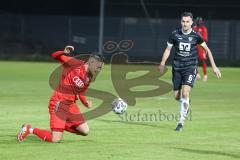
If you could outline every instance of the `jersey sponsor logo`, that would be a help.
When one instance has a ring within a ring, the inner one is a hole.
[[[179,49],[180,51],[184,51],[189,52],[191,49],[191,44],[189,43],[180,42],[179,45]]]
[[[188,37],[189,41],[191,42],[193,39],[193,37]]]
[[[75,76],[74,78],[73,76],[73,82],[80,88],[84,87],[84,83],[83,82],[79,77]]]

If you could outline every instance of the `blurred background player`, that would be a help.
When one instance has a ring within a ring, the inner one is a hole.
[[[161,75],[165,69],[165,64],[170,54],[172,47],[175,47],[175,52],[172,65],[172,76],[173,88],[176,100],[180,100],[181,105],[180,106],[180,113],[181,117],[175,130],[178,131],[182,131],[185,119],[186,119],[189,107],[189,103],[190,91],[194,84],[197,72],[198,54],[197,45],[201,45],[205,50],[209,58],[214,72],[219,79],[221,76],[221,72],[217,67],[215,63],[213,58],[212,53],[205,42],[204,42],[203,38],[192,29],[193,17],[192,13],[188,12],[184,12],[181,16],[181,28],[174,30],[169,37],[167,42],[167,46],[163,54],[162,60],[159,66],[160,71]]]
[[[50,125],[51,131],[41,129],[37,128],[33,128],[28,124],[24,124],[21,129],[17,137],[19,142],[21,142],[30,134],[35,134],[41,139],[45,141],[52,142],[59,142],[62,138],[64,130],[79,135],[85,136],[89,134],[89,127],[84,117],[76,103],[77,100],[80,99],[83,105],[88,108],[92,108],[92,102],[87,100],[85,96],[85,93],[89,86],[94,76],[101,71],[102,67],[104,63],[104,58],[100,55],[91,55],[87,62],[77,59],[70,57],[70,53],[75,50],[73,46],[66,46],[64,51],[60,51],[54,52],[51,56],[59,61],[63,64],[64,69],[62,73],[61,78],[55,91],[49,102]]]
[[[204,25],[203,18],[201,17],[197,17],[195,20],[195,24],[193,28],[195,31],[201,35],[205,42],[208,42],[208,30],[206,26]],[[198,44],[198,49],[199,59],[200,59],[202,63],[203,75],[204,73],[203,77],[203,81],[207,81],[208,78],[207,73],[207,58],[205,50],[199,45]],[[197,75],[197,79],[200,79],[201,77],[199,73]]]

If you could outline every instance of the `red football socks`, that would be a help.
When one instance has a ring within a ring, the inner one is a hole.
[[[202,66],[204,75],[208,74],[207,73],[207,64],[204,60]]]
[[[49,131],[36,128],[34,128],[33,133],[34,134],[36,135],[41,139],[48,142],[52,142],[52,133]]]

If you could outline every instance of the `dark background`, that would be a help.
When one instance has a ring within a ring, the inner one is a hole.
[[[185,11],[190,11],[196,16],[202,16],[209,31],[209,40],[208,44],[214,53],[216,58],[221,64],[233,66],[238,65],[240,60],[240,46],[238,46],[240,38],[240,2],[231,0],[225,1],[210,1],[204,0],[200,1],[186,0],[144,0],[144,8],[140,0],[105,0],[104,23],[104,42],[111,40],[118,42],[124,39],[129,39],[133,40],[135,44],[132,50],[127,53],[132,60],[144,60],[159,61],[165,47],[168,36],[179,24],[180,14]],[[2,1],[0,7],[0,19],[1,23],[0,30],[0,59],[5,60],[50,60],[49,54],[54,50],[61,49],[66,45],[70,44],[75,46],[78,52],[84,53],[90,51],[98,51],[100,0],[90,0],[86,1],[80,0],[76,1],[72,0],[64,0],[60,1],[52,0],[21,1],[11,0],[6,1]],[[111,55],[104,53],[108,59]]]
[[[203,17],[217,19],[240,19],[239,13],[240,5],[240,1],[232,0],[225,1],[213,0],[153,0],[144,0],[146,6],[147,6],[149,13],[151,17],[155,17],[157,12],[157,16],[163,18],[176,18],[181,12],[186,11],[191,11],[198,15],[202,15]],[[35,14],[44,15],[65,15],[88,16],[99,16],[100,0],[77,0],[59,0],[61,1],[53,0],[42,0],[28,1],[6,0],[1,2],[0,10],[2,14],[27,14],[31,15]],[[140,0],[105,0],[105,6],[107,10],[112,16],[125,17],[145,17],[145,14],[141,5]]]

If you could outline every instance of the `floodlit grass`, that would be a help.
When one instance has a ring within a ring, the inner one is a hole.
[[[240,119],[240,90],[240,68],[221,68],[223,79],[217,80],[213,75],[209,68],[209,82],[197,81],[191,94],[192,106],[192,111],[184,127],[184,131],[180,133],[173,131],[177,124],[177,120],[179,109],[179,104],[174,100],[171,92],[157,97],[137,98],[137,102],[135,106],[129,106],[126,114],[119,116],[111,112],[103,116],[88,121],[91,131],[90,135],[86,137],[79,136],[66,132],[61,143],[49,143],[39,140],[36,136],[32,135],[21,143],[17,142],[16,135],[21,125],[26,122],[31,124],[36,127],[49,129],[48,100],[53,92],[48,83],[49,77],[52,72],[59,64],[55,63],[5,62],[0,62],[0,71],[1,75],[0,82],[0,160],[7,160],[20,159],[49,160],[67,160],[84,159],[88,160],[117,159],[121,160],[128,159],[133,160],[148,159],[154,160],[158,159],[179,160],[184,160],[193,159],[204,160],[208,159],[215,160],[221,160],[240,159],[240,129],[239,125]],[[103,71],[99,76],[96,82],[92,84],[92,88],[112,93],[117,96],[111,81],[109,65],[105,65]],[[163,80],[171,82],[171,70],[163,77]],[[97,106],[101,101],[90,98],[94,100],[94,105]],[[134,73],[130,73],[132,77],[137,77]],[[138,89],[142,90],[147,89],[147,86]]]

